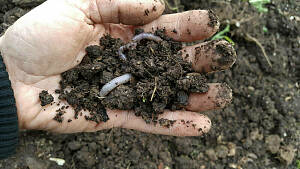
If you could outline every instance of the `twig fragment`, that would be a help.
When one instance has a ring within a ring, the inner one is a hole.
[[[151,97],[150,101],[151,103],[154,97],[154,95],[157,89],[157,77],[155,77],[155,86]]]

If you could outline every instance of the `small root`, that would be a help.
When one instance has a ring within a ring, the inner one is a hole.
[[[150,49],[153,55],[154,54],[156,53],[154,51],[151,46]]]
[[[166,3],[167,8],[171,10],[172,11],[174,11],[179,12],[179,8],[177,3],[176,2],[175,0],[175,6],[174,7],[170,5],[171,4],[167,1],[169,0],[161,0],[164,1],[165,5]]]
[[[266,53],[265,49],[262,45],[258,40],[247,33],[246,34],[245,40],[246,38],[246,40],[254,42],[261,50],[270,67],[272,68],[272,65],[268,55]]]
[[[130,162],[127,167],[126,169],[130,169],[131,163],[132,162]]]
[[[155,77],[155,86],[151,97],[150,101],[151,103],[154,97],[154,95],[157,89],[157,77]]]

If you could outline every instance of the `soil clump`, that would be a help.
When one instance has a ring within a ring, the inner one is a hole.
[[[125,54],[126,60],[120,59],[119,49],[126,44],[119,39],[113,39],[110,35],[106,35],[100,39],[100,46],[90,46],[85,49],[87,53],[80,64],[72,69],[62,73],[62,79],[60,83],[61,88],[56,91],[59,95],[59,99],[67,101],[75,110],[75,118],[78,118],[80,110],[87,110],[91,112],[89,116],[85,116],[86,120],[90,120],[98,123],[109,121],[105,108],[114,109],[131,110],[135,110],[135,115],[140,116],[148,123],[152,122],[157,123],[159,114],[163,113],[164,109],[168,109],[175,110],[180,109],[188,104],[188,93],[193,92],[203,93],[208,91],[208,87],[205,76],[198,73],[193,73],[191,63],[184,61],[181,55],[182,43],[174,41],[165,35],[163,30],[159,30],[155,32],[155,36],[159,37],[163,40],[159,42],[153,40],[145,39],[138,41],[135,49],[125,49],[123,53]],[[129,82],[119,86],[107,95],[103,98],[98,94],[103,86],[115,78],[123,75],[127,73],[133,75]],[[136,35],[144,32],[140,29],[136,31]],[[165,126],[170,126],[175,122],[169,122]],[[159,124],[166,124],[164,123],[159,122]]]
[[[50,94],[49,95],[48,91],[43,90],[39,95],[40,100],[41,102],[41,106],[45,106],[52,103],[54,101],[54,97]]]

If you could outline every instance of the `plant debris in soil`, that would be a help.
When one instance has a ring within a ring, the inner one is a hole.
[[[162,113],[166,109],[176,110],[181,109],[188,104],[188,93],[193,92],[203,93],[208,91],[208,87],[205,76],[198,73],[193,73],[191,63],[184,61],[181,55],[182,43],[174,41],[165,35],[163,30],[157,30],[154,35],[159,37],[163,40],[159,42],[153,40],[143,39],[138,41],[135,49],[126,49],[122,52],[126,55],[126,60],[121,59],[118,53],[121,46],[127,45],[119,39],[113,39],[110,35],[106,35],[100,39],[100,46],[89,46],[85,49],[87,53],[80,64],[72,69],[62,73],[62,79],[60,82],[61,89],[55,90],[59,95],[59,100],[66,100],[75,110],[75,119],[77,119],[80,111],[87,110],[90,112],[90,116],[85,116],[86,120],[98,122],[105,122],[109,119],[105,108],[114,109],[131,110],[135,110],[135,115],[140,116],[148,123],[152,122],[157,123],[167,127],[173,125],[174,121],[166,121],[165,119],[158,121],[158,115]],[[113,79],[125,74],[131,74],[132,77],[129,82],[117,87],[104,97],[100,97],[99,93],[102,87]],[[54,119],[59,122],[63,122],[63,111],[59,110]],[[136,35],[143,33],[143,30],[137,29]]]

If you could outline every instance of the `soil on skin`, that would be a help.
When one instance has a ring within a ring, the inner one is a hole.
[[[54,101],[54,97],[50,94],[49,95],[48,91],[43,90],[39,95],[40,100],[41,102],[41,106],[45,106],[52,103]]]
[[[180,0],[179,5],[179,11],[183,11],[195,9],[212,9],[220,19],[222,31],[229,22],[232,30],[226,35],[233,39],[238,57],[233,69],[209,75],[208,82],[226,82],[233,90],[233,103],[222,111],[205,112],[211,119],[213,126],[209,134],[199,137],[177,137],[146,134],[141,132],[116,128],[95,133],[81,133],[65,135],[38,131],[25,131],[20,134],[20,145],[15,156],[0,162],[0,168],[7,169],[34,169],[38,168],[47,169],[59,168],[64,169],[80,169],[84,168],[93,169],[163,169],[167,168],[176,169],[226,169],[230,168],[257,169],[297,169],[297,163],[300,159],[300,112],[300,67],[299,20],[300,6],[297,0],[273,0],[267,7],[269,11],[261,14],[246,1],[236,0],[229,1],[225,0]],[[21,16],[35,6],[35,0],[0,0],[0,31],[4,30]],[[246,33],[259,40],[271,60],[272,69],[268,64],[259,47],[253,42],[245,39]],[[60,166],[49,160],[50,156],[66,160],[64,166]],[[120,85],[119,90],[124,87]],[[166,10],[170,12],[177,11]]]
[[[187,105],[188,101],[188,93],[193,92],[203,93],[208,91],[208,87],[205,76],[197,73],[192,73],[191,63],[184,61],[179,51],[182,49],[182,43],[174,41],[165,35],[163,30],[159,30],[155,32],[155,36],[161,37],[164,41],[158,42],[152,40],[144,39],[137,43],[136,49],[128,49],[123,52],[127,57],[126,61],[122,60],[118,53],[119,48],[125,44],[119,39],[115,39],[107,35],[100,39],[100,46],[90,46],[85,49],[87,53],[82,62],[74,68],[62,74],[62,79],[60,83],[61,89],[56,91],[60,93],[59,99],[67,101],[71,106],[75,108],[75,118],[78,118],[79,111],[84,110],[88,110],[91,112],[90,116],[85,116],[86,120],[91,120],[97,122],[105,122],[109,119],[104,108],[128,110],[135,110],[135,115],[140,116],[148,123],[152,122],[157,123],[159,114],[163,113],[164,109],[168,109],[175,110]],[[99,96],[99,92],[104,85],[113,79],[129,72],[133,77],[130,82],[122,85],[113,90],[113,91],[103,98]],[[143,30],[136,30],[136,35],[143,33]]]

